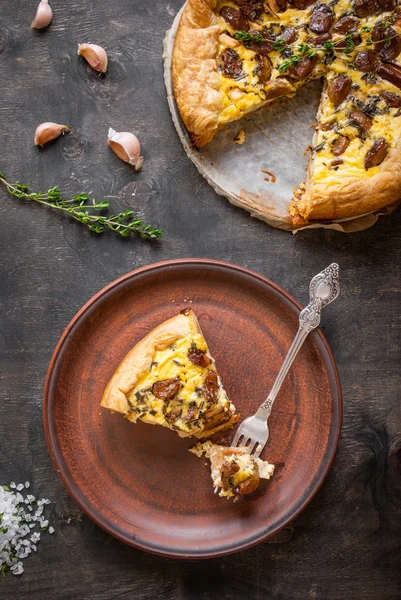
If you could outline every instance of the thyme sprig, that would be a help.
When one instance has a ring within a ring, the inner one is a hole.
[[[318,51],[322,51],[326,54],[330,54],[334,52],[341,52],[347,55],[352,54],[356,47],[353,34],[348,34],[342,38],[339,38],[335,43],[328,41],[321,46],[315,46],[303,43],[297,46],[301,56],[313,56]],[[237,41],[262,43],[268,41],[273,41],[273,39],[270,40],[259,33],[255,33],[244,31],[238,31],[233,35]],[[281,52],[295,47],[295,44],[288,44],[284,38],[276,38],[273,45],[273,51],[277,51]],[[279,69],[281,73],[289,68],[288,67],[299,62],[295,54],[289,59],[284,61]],[[391,36],[387,34],[383,39],[378,41],[384,41],[386,48],[390,43],[392,38],[397,36]],[[365,26],[361,29],[366,33],[370,33],[373,28]],[[368,37],[365,41],[367,47],[371,46],[374,42]],[[345,42],[345,47],[337,47],[341,42]],[[358,44],[358,48],[364,48],[363,44]],[[303,47],[308,49],[302,53]]]
[[[268,41],[261,34],[244,31],[238,31],[234,34],[234,38],[238,41],[251,42],[262,43]]]
[[[80,222],[96,233],[103,233],[107,228],[123,237],[129,237],[133,232],[146,239],[152,239],[160,237],[163,232],[159,229],[143,223],[141,219],[134,217],[134,210],[129,210],[116,214],[103,215],[99,214],[110,206],[106,200],[98,203],[93,199],[91,203],[89,195],[84,193],[75,196],[67,200],[61,197],[60,189],[56,186],[45,192],[30,192],[28,185],[17,182],[12,184],[7,181],[5,175],[0,172],[0,181],[6,188],[10,194],[18,198],[31,200],[43,205],[66,213],[75,220]]]
[[[298,47],[298,51],[300,56],[303,57],[311,57],[315,55],[317,51],[307,44],[303,43],[301,43]]]
[[[290,57],[282,62],[279,68],[279,72],[282,73],[286,72],[291,66],[296,65],[300,62],[301,58],[312,57],[316,54],[316,51],[307,44],[303,43],[298,46],[298,55],[294,54]]]

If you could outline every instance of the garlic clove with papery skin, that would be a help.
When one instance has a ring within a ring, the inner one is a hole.
[[[105,49],[97,45],[93,44],[78,44],[78,55],[83,56],[92,68],[100,73],[106,73],[108,66],[108,59]]]
[[[48,142],[55,139],[66,132],[70,132],[70,128],[68,126],[55,123],[51,122],[46,122],[41,124],[36,128],[34,138],[34,144],[41,147]]]
[[[40,29],[47,27],[51,23],[53,16],[53,12],[47,0],[41,0],[37,8],[36,14],[34,19],[31,25],[31,28]]]
[[[137,137],[133,134],[129,132],[117,132],[110,127],[108,134],[108,143],[112,149],[120,159],[134,166],[137,171],[141,169],[143,162],[143,158],[140,154],[140,143]]]

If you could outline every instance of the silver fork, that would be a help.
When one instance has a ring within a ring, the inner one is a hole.
[[[322,309],[337,298],[340,292],[339,279],[339,265],[334,263],[311,279],[309,288],[310,302],[300,313],[298,331],[288,352],[268,397],[260,406],[254,415],[245,419],[238,428],[232,442],[231,446],[246,446],[249,453],[253,452],[255,457],[259,457],[269,437],[268,419],[271,413],[272,407],[284,380],[293,362],[309,333],[318,327],[320,323]]]

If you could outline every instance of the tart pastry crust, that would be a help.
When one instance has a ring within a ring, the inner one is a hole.
[[[353,218],[381,209],[396,202],[401,196],[401,109],[386,105],[383,94],[399,96],[401,87],[401,66],[397,50],[389,59],[387,54],[394,47],[401,49],[401,19],[394,1],[394,10],[386,8],[381,0],[377,0],[376,12],[366,15],[358,12],[358,5],[369,5],[363,0],[336,3],[322,2],[306,2],[302,15],[305,25],[298,24],[300,10],[294,11],[294,23],[289,22],[291,10],[280,13],[279,4],[273,0],[263,3],[272,13],[266,22],[259,19],[248,21],[249,31],[240,31],[240,36],[249,35],[261,34],[266,26],[266,40],[269,35],[269,27],[279,26],[283,18],[283,27],[297,29],[298,40],[290,45],[295,54],[307,42],[310,55],[319,56],[318,64],[304,77],[293,78],[290,67],[277,73],[277,53],[264,54],[276,70],[271,77],[266,79],[259,97],[248,106],[244,101],[238,111],[227,112],[227,93],[222,90],[222,47],[235,55],[238,32],[222,19],[221,5],[241,11],[245,1],[231,2],[223,0],[187,0],[176,35],[173,53],[173,84],[176,101],[183,120],[197,148],[207,144],[225,124],[280,98],[293,96],[297,88],[309,79],[325,76],[326,83],[317,117],[344,115],[336,131],[350,142],[349,148],[340,155],[332,155],[336,136],[329,134],[315,133],[305,182],[291,204],[290,211],[294,229],[301,227],[309,222]],[[331,23],[326,31],[333,53],[329,62],[324,44],[313,46],[313,35],[322,24],[319,14],[314,27],[310,27],[313,11],[319,7],[331,12]],[[371,132],[362,134],[349,118],[354,110],[373,98],[376,103],[376,112],[367,113],[375,124]],[[326,84],[334,75],[351,79],[347,98],[342,106],[331,103]],[[366,156],[382,139],[389,147],[382,161],[366,167]],[[361,57],[370,52],[379,65],[374,74],[363,66]],[[245,43],[244,51],[248,61],[263,60],[248,49],[255,50],[255,44]],[[322,160],[321,147],[322,138],[328,150],[327,164]],[[356,29],[339,33],[341,27],[349,26],[354,19]],[[246,70],[247,81],[251,82],[256,74]],[[239,97],[241,92],[229,90],[228,96],[235,94]],[[238,77],[233,77],[233,86],[238,88]],[[384,73],[390,69],[396,73],[389,76]],[[361,159],[357,166],[354,160],[355,156]],[[302,53],[298,58],[298,63],[304,60]],[[295,0],[288,0],[292,8]],[[381,39],[380,27],[384,27]]]
[[[208,437],[221,430],[231,428],[238,419],[233,405],[229,400],[216,371],[214,361],[210,354],[197,320],[192,310],[188,309],[159,325],[144,338],[126,355],[108,384],[101,400],[101,406],[122,414],[134,423],[139,419],[151,424],[158,424],[176,431],[180,437],[194,436],[199,438]]]
[[[183,12],[177,31],[173,53],[173,83],[175,98],[183,120],[192,137],[194,144],[199,148],[210,142],[219,129],[225,126],[219,120],[224,107],[223,96],[220,90],[220,77],[218,70],[219,37],[223,31],[214,11],[217,5],[217,0],[188,0]],[[258,104],[258,108],[281,97],[294,95],[295,87],[285,79],[273,80],[266,91],[266,100]],[[249,112],[255,111],[255,106],[243,111],[236,118],[240,118]]]

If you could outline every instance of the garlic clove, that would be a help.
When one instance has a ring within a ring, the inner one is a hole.
[[[129,132],[117,132],[110,127],[108,134],[108,143],[112,149],[120,159],[134,166],[137,171],[141,169],[143,162],[143,158],[140,154],[140,143],[137,137],[133,134]]]
[[[48,142],[60,136],[60,135],[70,131],[70,129],[68,126],[55,123],[51,122],[46,122],[41,124],[36,128],[34,138],[34,144],[41,147]]]
[[[31,28],[40,29],[47,27],[51,23],[53,16],[53,12],[47,0],[41,0],[37,8],[36,14],[34,19],[31,25]]]
[[[101,73],[106,73],[108,66],[108,58],[105,50],[101,47],[97,45],[93,44],[78,44],[78,55],[83,56],[85,59],[93,69]]]

